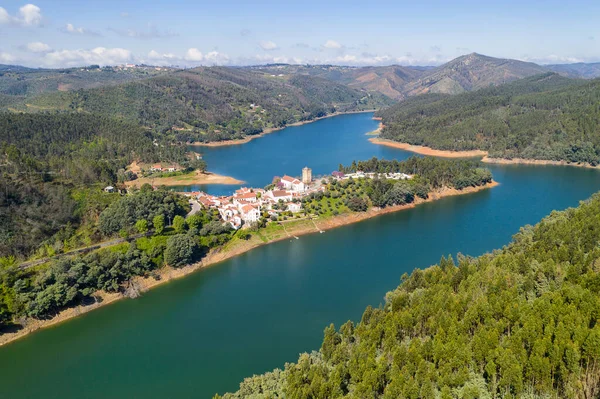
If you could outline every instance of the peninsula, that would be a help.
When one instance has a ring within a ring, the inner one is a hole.
[[[117,232],[122,235],[132,234],[132,239],[85,254],[48,261],[31,269],[12,268],[15,277],[32,279],[39,273],[52,273],[57,280],[54,284],[37,286],[33,280],[28,296],[32,301],[23,308],[30,312],[19,316],[20,324],[7,323],[0,338],[0,346],[37,330],[77,316],[125,297],[133,297],[159,284],[233,257],[262,245],[286,239],[296,239],[302,235],[320,232],[388,213],[407,209],[448,196],[472,193],[495,186],[490,173],[474,161],[415,158],[400,162],[373,159],[354,163],[326,177],[313,180],[310,169],[304,168],[301,178],[284,177],[263,189],[241,189],[226,199],[199,193],[184,201],[181,196],[167,191],[153,190],[147,185],[138,192],[115,202],[100,215],[99,228],[109,237]],[[86,265],[80,273],[112,266],[115,261],[131,265],[115,276],[110,286],[98,285],[93,278],[88,278],[86,285],[71,283],[78,294],[63,297],[55,296],[52,303],[37,301],[49,290],[56,290],[63,278],[59,276],[76,263]],[[140,219],[129,223],[124,215],[137,211]],[[201,210],[194,206],[190,212],[186,204],[189,200],[201,202]],[[174,203],[175,208],[162,208],[165,203]],[[94,299],[84,304],[80,301],[85,297]],[[140,238],[135,232],[145,233]],[[171,219],[170,227],[164,222]]]
[[[481,156],[484,162],[497,163],[568,165],[587,167],[594,167],[600,164],[600,150],[597,133],[599,126],[598,111],[590,106],[600,100],[600,84],[598,80],[587,81],[571,80],[553,73],[544,73],[499,86],[451,96],[439,95],[416,96],[374,114],[382,119],[384,127],[375,143],[389,145],[423,154],[448,157]]]

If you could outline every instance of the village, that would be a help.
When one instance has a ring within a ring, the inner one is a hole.
[[[228,223],[235,229],[251,226],[259,221],[264,212],[275,220],[283,213],[288,212],[295,214],[303,212],[302,199],[314,193],[325,191],[327,180],[323,178],[313,179],[311,168],[303,167],[301,179],[286,175],[274,178],[273,183],[269,189],[243,187],[237,190],[230,196],[216,196],[201,192],[187,193],[187,195],[197,200],[201,207],[205,209],[216,209],[224,222]],[[358,171],[354,173],[346,174],[335,171],[326,179],[344,180],[349,179],[372,178],[382,178],[396,180],[405,180],[413,177],[403,173],[366,173]]]

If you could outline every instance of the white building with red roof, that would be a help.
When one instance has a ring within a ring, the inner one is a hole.
[[[266,195],[273,199],[276,202],[280,201],[280,200],[284,202],[288,202],[292,200],[292,193],[288,191],[282,190],[274,190],[273,191],[269,191]]]
[[[301,192],[305,191],[305,186],[303,182],[298,179],[285,175],[280,180],[284,188],[290,190]]]

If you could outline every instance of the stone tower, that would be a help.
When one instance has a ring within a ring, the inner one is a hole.
[[[302,170],[302,182],[305,184],[310,184],[312,180],[312,171],[310,168],[306,167],[305,166]]]

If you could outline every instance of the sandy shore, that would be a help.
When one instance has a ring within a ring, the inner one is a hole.
[[[451,158],[485,157],[488,153],[485,151],[478,150],[464,151],[458,151],[438,150],[430,148],[430,147],[413,145],[406,143],[397,142],[390,140],[378,138],[372,138],[368,140],[374,144],[383,145],[408,151],[424,155]]]
[[[267,128],[263,130],[263,132],[257,135],[248,136],[243,139],[228,140],[224,141],[206,143],[200,142],[195,142],[189,145],[195,146],[206,147],[218,147],[234,145],[238,145],[245,144],[255,139],[263,137],[268,134],[278,131],[282,130],[288,127],[299,126],[315,122],[320,120],[337,116],[342,115],[373,112],[376,110],[366,110],[362,111],[358,111],[338,112],[334,113],[321,117],[316,118],[311,120],[293,123],[280,128]]]
[[[147,183],[156,186],[170,186],[191,185],[214,184],[235,185],[244,183],[245,182],[232,177],[220,175],[208,172],[202,174],[199,170],[192,173],[168,177],[156,177],[158,178],[146,177],[141,178],[131,181],[125,182],[125,186],[135,186],[139,187]]]
[[[490,164],[516,164],[539,165],[569,166],[596,169],[600,169],[600,165],[594,166],[588,163],[573,163],[565,161],[540,160],[517,158],[509,159],[488,157],[487,155],[482,158],[482,162]]]
[[[411,204],[393,206],[385,208],[372,208],[365,212],[351,213],[323,219],[293,221],[286,224],[286,228],[272,233],[267,238],[260,232],[252,234],[249,240],[245,241],[238,239],[225,245],[224,247],[213,250],[199,262],[179,269],[164,267],[159,271],[160,279],[135,277],[134,282],[140,292],[144,292],[154,287],[184,276],[201,269],[221,262],[242,254],[258,247],[283,240],[308,234],[313,234],[361,221],[382,215],[413,208],[421,204],[438,200],[442,198],[473,193],[497,186],[498,182],[494,181],[484,186],[471,187],[461,190],[446,188],[432,192],[427,199],[416,198],[415,202]],[[21,330],[0,334],[0,346],[7,344],[38,330],[49,327],[127,297],[119,293],[111,293],[97,292],[96,297],[103,298],[101,302],[85,306],[81,305],[63,310],[54,318],[47,320],[28,319]]]
[[[424,155],[448,158],[461,158],[482,157],[481,161],[484,163],[493,164],[516,165],[520,164],[525,165],[547,165],[580,167],[594,169],[600,169],[600,165],[594,166],[588,163],[573,163],[565,161],[542,160],[518,158],[509,159],[489,157],[487,151],[480,150],[464,151],[459,151],[437,150],[429,147],[412,145],[408,143],[395,142],[395,141],[375,137],[368,140],[372,143],[401,149]],[[378,130],[368,134],[373,134],[381,131],[381,126]]]

